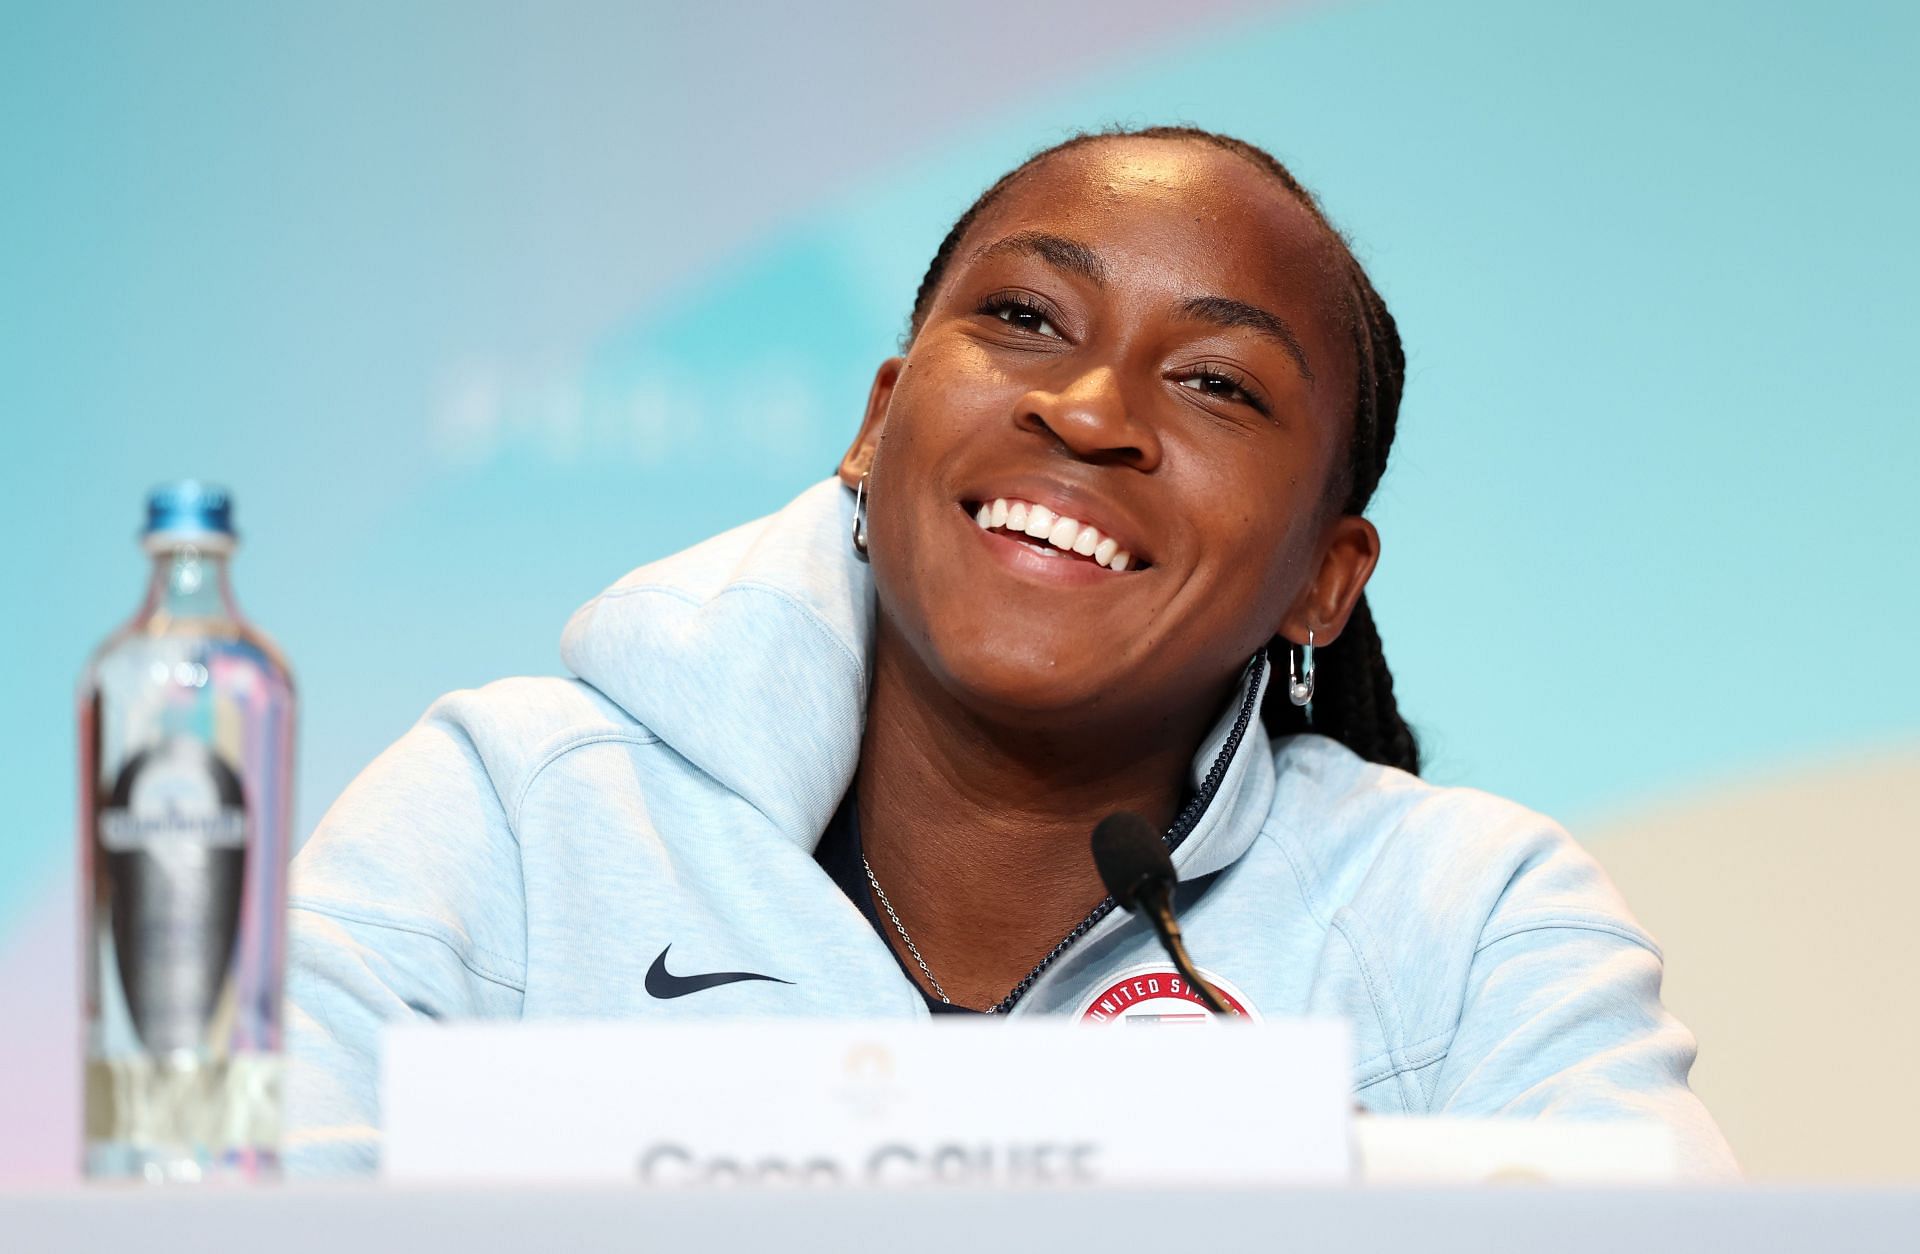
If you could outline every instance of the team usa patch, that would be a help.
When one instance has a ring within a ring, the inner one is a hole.
[[[1216,1017],[1184,977],[1164,965],[1149,963],[1127,969],[1110,978],[1101,989],[1083,1002],[1075,1012],[1075,1018],[1084,1023],[1109,1023],[1119,1021],[1136,1024],[1203,1025]],[[1233,1016],[1259,1023],[1260,1015],[1240,990],[1211,971],[1200,969],[1199,974],[1217,990]]]

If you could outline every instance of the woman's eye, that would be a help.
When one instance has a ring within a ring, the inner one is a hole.
[[[982,308],[981,312],[988,314],[1018,329],[1055,338],[1061,338],[1044,310],[1033,304],[1004,297],[990,299]]]
[[[1264,402],[1236,377],[1212,371],[1204,371],[1178,381],[1179,385],[1208,395],[1245,403],[1263,414],[1267,412]]]

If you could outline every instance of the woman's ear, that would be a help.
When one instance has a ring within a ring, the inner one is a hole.
[[[1287,613],[1277,634],[1296,644],[1307,644],[1310,638],[1316,646],[1331,644],[1341,634],[1380,557],[1380,540],[1377,530],[1366,518],[1342,514],[1333,520],[1323,545],[1318,570]]]
[[[854,440],[838,466],[838,476],[847,487],[855,487],[871,468],[874,456],[880,441],[894,389],[904,369],[905,359],[896,355],[880,363],[873,381],[862,422]]]

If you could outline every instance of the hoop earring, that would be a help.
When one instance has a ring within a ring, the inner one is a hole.
[[[1308,724],[1312,723],[1312,701],[1315,686],[1314,651],[1314,632],[1310,627],[1308,644],[1301,646],[1305,661],[1296,670],[1296,657],[1292,649],[1289,650],[1289,699],[1296,707],[1304,707]]]
[[[864,562],[869,560],[868,554],[866,490],[868,474],[863,474],[856,489],[856,495],[852,536],[852,547],[857,557]]]

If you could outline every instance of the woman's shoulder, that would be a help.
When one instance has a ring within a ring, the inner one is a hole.
[[[419,898],[423,885],[518,881],[517,807],[536,774],[572,747],[621,738],[644,744],[654,739],[615,704],[582,681],[557,678],[513,678],[447,694],[435,701],[411,728],[367,765],[335,800],[301,850],[293,865],[293,893],[304,902]]]
[[[657,738],[614,701],[587,682],[576,677],[509,677],[474,689],[458,690],[440,697],[426,711],[409,735],[447,735],[462,743],[494,781],[504,784],[574,741],[620,737],[646,742]]]
[[[450,794],[478,791],[509,809],[531,775],[571,745],[619,737],[646,743],[656,738],[614,702],[582,680],[556,677],[514,677],[446,694],[434,701],[408,731],[379,755],[342,794],[340,804],[351,804],[371,791],[384,801],[411,796],[427,806]]]
[[[1462,841],[1487,850],[1514,840],[1570,838],[1556,821],[1518,801],[1473,787],[1437,783],[1402,769],[1368,760],[1340,741],[1316,733],[1281,737],[1275,744],[1276,783],[1274,817],[1337,835],[1337,844],[1360,846],[1352,854],[1398,842],[1445,843],[1457,851]]]
[[[1422,932],[1472,930],[1478,946],[1538,926],[1574,926],[1609,931],[1658,951],[1594,857],[1557,821],[1513,799],[1472,787],[1437,784],[1403,770],[1368,761],[1337,741],[1319,735],[1295,735],[1276,744],[1276,794],[1264,835],[1282,844],[1299,872],[1311,904],[1327,919],[1341,909],[1396,922],[1382,925]]]

